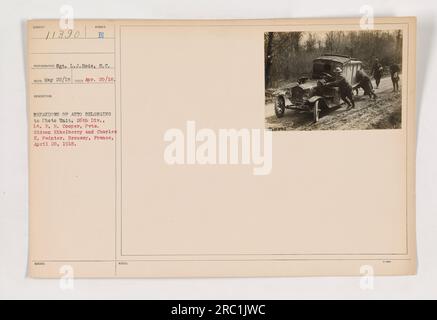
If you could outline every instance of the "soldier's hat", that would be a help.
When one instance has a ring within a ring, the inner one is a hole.
[[[339,67],[336,67],[334,70],[335,73],[342,73],[343,70]]]

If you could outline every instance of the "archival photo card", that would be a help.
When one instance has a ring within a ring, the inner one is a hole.
[[[29,189],[29,276],[37,278],[58,278],[73,273],[76,278],[317,276],[407,275],[416,274],[415,192],[416,108],[416,19],[412,17],[375,18],[373,29],[363,30],[358,18],[322,19],[211,20],[75,20],[73,30],[61,30],[57,20],[32,20],[28,22]]]

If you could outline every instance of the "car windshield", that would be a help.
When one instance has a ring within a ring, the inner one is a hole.
[[[327,73],[332,74],[332,73],[335,68],[336,67],[342,65],[339,63],[334,61],[328,60],[315,60],[313,64],[313,78],[320,78],[322,73]]]

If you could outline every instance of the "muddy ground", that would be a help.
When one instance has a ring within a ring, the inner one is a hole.
[[[267,102],[265,108],[265,118],[266,128],[277,130],[345,130],[368,129],[393,129],[401,127],[401,92],[393,93],[391,79],[388,77],[382,79],[379,89],[374,90],[378,98],[374,100],[362,95],[363,91],[361,89],[358,96],[354,96],[356,107],[350,110],[346,110],[346,103],[340,106],[331,110],[320,118],[319,122],[314,123],[312,113],[301,112],[294,110],[286,110],[284,117],[279,119],[275,116],[274,109],[274,105],[272,101]]]

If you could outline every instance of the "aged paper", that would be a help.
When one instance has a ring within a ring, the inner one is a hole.
[[[28,79],[30,195],[30,243],[29,276],[41,278],[61,277],[69,274],[78,277],[186,277],[356,275],[407,275],[416,273],[415,212],[415,61],[416,18],[379,18],[371,30],[363,30],[358,19],[171,21],[111,20],[75,20],[70,29],[61,29],[58,20],[33,20],[28,22]],[[364,78],[357,78],[360,69]]]

